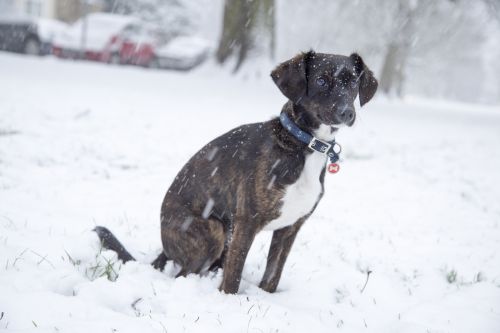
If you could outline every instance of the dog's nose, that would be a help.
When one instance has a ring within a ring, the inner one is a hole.
[[[350,107],[345,107],[341,109],[339,113],[340,120],[344,123],[349,123],[353,121],[355,115],[355,111],[354,108]]]

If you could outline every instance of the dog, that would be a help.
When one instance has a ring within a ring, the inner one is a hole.
[[[328,158],[334,160],[338,158],[332,143],[340,127],[353,125],[356,118],[354,102],[359,94],[360,107],[371,100],[378,87],[377,80],[358,54],[354,53],[349,56],[318,53],[311,51],[300,54],[276,67],[271,73],[273,81],[288,100],[282,109],[281,116],[268,121],[240,126],[213,140],[196,153],[179,172],[165,195],[161,209],[161,236],[163,251],[152,264],[155,268],[163,269],[167,260],[173,260],[181,269],[178,276],[223,268],[223,276],[219,290],[232,294],[238,292],[244,263],[255,236],[262,230],[272,230],[273,234],[264,275],[259,286],[265,291],[274,292],[277,287],[288,255],[299,230],[315,209],[323,195],[325,171]],[[108,229],[96,226],[96,231],[104,247],[116,251],[119,259],[125,262],[134,259]]]

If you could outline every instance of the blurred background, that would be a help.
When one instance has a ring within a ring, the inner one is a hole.
[[[348,54],[357,50],[379,77],[381,92],[390,96],[417,95],[462,101],[495,104],[500,101],[500,0],[390,0],[372,1],[350,0],[317,0],[311,1],[289,0],[32,0],[0,0],[0,50],[43,55],[51,54],[61,58],[83,59],[115,64],[125,64],[164,69],[190,70],[205,62],[220,65],[221,70],[232,72],[267,73],[273,64],[288,59],[298,52],[312,49],[322,52]]]
[[[107,333],[112,332],[319,332],[500,333],[500,149],[500,0],[25,0],[0,0],[0,330],[31,332]],[[272,233],[259,232],[246,261],[239,294],[229,297],[218,292],[222,272],[176,279],[177,267],[170,261],[164,272],[155,271],[149,264],[161,250],[159,213],[162,200],[173,179],[191,156],[215,137],[245,123],[265,121],[277,116],[286,100],[268,76],[278,63],[309,50],[347,55],[357,51],[379,80],[379,89],[368,105],[358,108],[355,126],[340,130],[335,139],[342,144],[341,172],[325,177],[325,196],[296,238],[276,294],[269,294],[257,288],[265,267]],[[108,226],[139,261],[122,265],[113,251],[104,251],[92,229],[97,225]]]

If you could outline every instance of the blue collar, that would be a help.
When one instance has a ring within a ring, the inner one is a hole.
[[[280,115],[280,122],[285,129],[290,133],[297,139],[303,143],[308,145],[311,150],[324,154],[328,155],[331,163],[336,163],[339,159],[339,154],[341,150],[341,146],[334,140],[330,142],[323,141],[314,137],[314,136],[302,130],[288,117],[283,110]]]

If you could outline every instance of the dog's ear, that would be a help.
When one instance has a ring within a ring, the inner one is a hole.
[[[271,72],[271,76],[273,80],[283,94],[294,103],[298,103],[307,93],[307,64],[310,58],[314,57],[314,52],[312,50],[306,53],[302,53],[287,61],[282,63]]]
[[[361,57],[356,53],[350,54],[350,57],[354,63],[356,72],[360,75],[359,82],[360,80],[359,89],[359,93],[360,105],[362,106],[372,99],[378,87],[378,83],[374,76],[372,72],[364,63]]]

